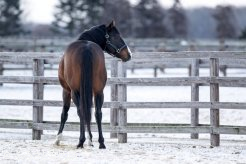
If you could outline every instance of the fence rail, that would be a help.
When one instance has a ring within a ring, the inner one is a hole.
[[[111,76],[106,84],[111,86],[111,101],[103,103],[103,107],[111,109],[111,124],[103,124],[103,128],[105,132],[110,132],[112,137],[118,136],[119,142],[127,142],[127,133],[191,133],[191,138],[198,138],[198,133],[211,133],[211,146],[219,146],[219,134],[246,134],[246,126],[219,126],[219,109],[237,109],[246,110],[246,103],[238,102],[220,102],[218,98],[219,96],[219,87],[246,87],[246,77],[219,77],[218,72],[219,62],[229,60],[234,64],[246,59],[246,52],[166,52],[136,53],[132,60],[132,64],[140,62],[146,62],[159,63],[164,62],[168,59],[187,59],[191,60],[192,68],[191,77],[154,78],[127,78],[126,73],[127,63],[123,63],[115,58],[106,57],[107,63],[111,63]],[[42,130],[55,130],[59,127],[57,122],[47,122],[43,120],[43,106],[62,106],[62,101],[57,101],[43,100],[44,85],[55,85],[59,84],[57,77],[44,77],[44,60],[51,59],[57,62],[61,58],[61,53],[43,53],[23,52],[19,53],[9,52],[0,52],[0,62],[20,62],[24,61],[33,62],[33,76],[10,76],[0,75],[0,83],[10,83],[33,84],[33,100],[0,99],[0,105],[33,106],[33,120],[8,120],[0,119],[0,128],[16,128],[33,129],[33,139],[40,139]],[[191,102],[127,102],[127,86],[191,86]],[[142,108],[164,108],[191,108],[191,124],[181,124],[177,125],[171,124],[131,124],[127,123],[127,113],[131,110],[128,108],[134,108],[136,110]],[[211,117],[211,125],[200,125],[198,118],[200,109],[210,109]],[[210,86],[210,102],[199,102],[199,86]],[[210,76],[206,77],[199,77],[200,60],[207,60],[210,67]],[[78,123],[68,123],[64,130],[78,130]],[[93,124],[92,131],[96,130]],[[181,63],[183,60],[179,60]]]
[[[135,69],[150,68],[154,68],[154,77],[157,77],[157,70],[159,67],[162,71],[166,68],[188,68],[189,75],[191,75],[192,58],[196,58],[199,57],[200,59],[198,60],[200,68],[209,68],[209,58],[215,56],[219,57],[222,53],[223,58],[220,59],[220,70],[226,77],[226,72],[228,68],[246,68],[246,61],[244,51],[229,51],[225,52],[211,51],[208,53],[204,51],[200,51],[199,53],[195,52],[134,52],[134,60],[130,61],[127,65],[127,69],[131,69],[132,71]],[[51,65],[46,65],[46,69],[52,69],[52,64],[58,64],[59,61],[63,53],[61,52],[52,53],[46,52],[19,52],[17,56],[15,52],[3,52],[1,56],[0,55],[0,60],[5,63],[20,63],[25,64],[22,68],[18,67],[18,68],[9,67],[0,63],[0,75],[5,70],[14,70],[18,69],[18,70],[22,69],[26,70],[31,69],[28,65],[32,64],[34,59],[44,59],[44,62]],[[110,69],[111,63],[114,59],[106,53],[106,64],[108,69]],[[240,58],[237,60],[233,59],[235,58]]]
[[[177,40],[161,38],[158,39],[154,38],[144,38],[146,39],[141,38],[137,39],[129,38],[125,39],[127,44],[133,49],[137,51],[146,50],[151,51],[164,50],[168,50],[181,51],[188,50],[192,48],[196,50],[213,50],[226,49],[233,50],[237,49],[246,50],[245,41],[231,40],[225,40],[225,42],[221,42],[218,40],[203,40],[191,41]],[[75,38],[70,38],[65,38],[10,38],[0,38],[0,49],[14,49],[28,51],[32,50],[33,51],[41,51],[45,49],[46,51],[50,50],[55,51],[64,49],[70,42],[75,40]]]
[[[108,123],[102,123],[102,127],[104,132],[123,133],[137,133],[151,133],[197,133],[204,134],[208,133],[221,134],[230,134],[245,135],[246,133],[246,128],[243,126],[222,126],[215,128],[211,127],[210,125],[200,124],[196,126],[190,126],[190,124],[160,124],[156,123],[151,124],[141,123],[128,123],[126,127],[112,126]],[[55,122],[45,121],[41,123],[33,123],[32,121],[28,120],[17,120],[7,119],[3,120],[3,118],[0,122],[0,127],[20,129],[24,129],[47,130],[51,130],[58,129],[59,127],[59,122]],[[67,122],[64,128],[64,130],[71,131],[79,131],[79,123],[77,122]],[[96,123],[92,123],[91,126],[91,130],[93,131],[97,131]]]

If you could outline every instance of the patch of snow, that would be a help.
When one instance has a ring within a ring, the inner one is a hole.
[[[98,150],[99,146],[97,140],[98,133],[93,133],[94,148],[85,143],[85,149],[76,149],[79,136],[79,132],[74,132],[64,131],[61,146],[54,146],[57,131],[45,131],[41,141],[31,141],[31,130],[9,129],[0,129],[0,157],[1,163],[94,163],[98,164],[111,163],[195,163],[246,163],[246,136],[240,135],[221,135],[221,147],[210,148],[209,134],[203,134],[199,135],[200,140],[189,140],[190,134],[128,134],[128,143],[124,144],[118,144],[116,139],[110,139],[108,133],[104,133],[106,150]],[[127,97],[128,101],[152,102],[157,101],[161,102],[166,101],[190,101],[190,87],[136,87],[131,86],[127,88]],[[128,109],[128,122],[135,123],[190,123],[190,118],[189,109]],[[0,99],[32,99],[32,85],[14,84],[4,84],[0,89]],[[32,107],[22,106],[1,106],[0,119],[32,119]],[[246,125],[246,110],[238,110],[222,109],[220,112],[220,120],[222,125]],[[246,88],[226,88],[220,87],[220,101],[225,102],[246,102]],[[44,97],[45,100],[61,100],[61,86],[45,86]],[[49,121],[60,121],[61,107],[44,107],[44,120]],[[187,77],[187,69],[167,69],[165,74],[158,71],[158,77]],[[153,77],[153,70],[148,69],[146,70],[135,70],[135,73],[128,72],[129,77]],[[209,124],[209,109],[200,109],[200,123],[204,123]],[[200,101],[209,101],[209,87],[200,87]],[[228,69],[228,76],[240,76],[245,77],[246,73],[245,70],[238,70]],[[79,121],[75,107],[71,108],[69,112],[68,121]],[[3,73],[7,75],[31,75],[31,72],[12,71]],[[103,109],[103,122],[109,122],[110,109]],[[105,101],[110,101],[110,87],[105,87]],[[57,71],[46,71],[45,76],[57,76]],[[200,76],[207,76],[209,72],[205,69],[201,69]]]

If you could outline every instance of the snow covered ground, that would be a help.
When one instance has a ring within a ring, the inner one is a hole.
[[[138,164],[147,163],[151,164],[162,163],[221,163],[225,164],[230,163],[246,163],[246,145],[245,141],[223,141],[224,143],[222,146],[214,148],[209,147],[206,140],[174,139],[176,138],[158,138],[150,139],[148,138],[138,137],[136,138],[130,138],[127,144],[118,144],[116,140],[107,138],[106,143],[107,149],[103,150],[98,149],[98,145],[96,142],[94,147],[87,147],[86,144],[84,149],[76,149],[75,146],[77,142],[77,139],[70,138],[66,141],[63,142],[62,146],[57,147],[53,145],[53,139],[49,139],[45,138],[41,141],[23,140],[20,139],[16,140],[0,140],[1,147],[0,154],[1,163],[76,163],[83,163],[104,164],[113,163],[111,164],[120,163],[140,163]]]
[[[1,163],[127,163],[225,163],[246,163],[246,136],[225,135],[221,135],[221,147],[210,148],[209,134],[200,135],[200,140],[193,140],[189,139],[189,134],[129,134],[129,139],[127,144],[118,144],[116,139],[110,139],[109,134],[105,133],[105,138],[106,150],[98,150],[97,133],[94,133],[95,138],[93,139],[95,147],[88,147],[86,144],[84,149],[76,149],[79,133],[77,132],[64,132],[65,137],[61,147],[53,146],[56,131],[45,131],[41,141],[31,141],[31,130],[0,129],[0,157]],[[190,101],[190,87],[128,87],[128,101]],[[190,118],[189,109],[128,109],[128,122],[169,123],[190,123]],[[32,99],[32,85],[5,84],[0,89],[0,99]],[[0,119],[32,119],[32,107],[1,106]],[[221,110],[220,115],[221,124],[226,125],[246,125],[246,110]],[[227,102],[246,102],[246,88],[220,88],[220,101]],[[44,96],[46,100],[61,100],[61,88],[58,86],[45,86]],[[61,111],[61,107],[44,107],[44,120],[51,121],[59,121]],[[167,69],[165,74],[159,73],[159,77],[187,76],[187,70],[183,69]],[[129,77],[153,77],[153,70],[136,70],[135,73],[128,72]],[[209,87],[200,87],[200,101],[209,101]],[[200,123],[209,123],[209,109],[200,109]],[[246,76],[245,70],[228,70],[228,76]],[[69,116],[68,121],[79,121],[76,111],[73,107],[69,112]],[[3,73],[6,75],[31,75],[30,71],[11,71]],[[103,109],[103,122],[109,122],[109,109]],[[110,101],[110,88],[106,86],[105,93],[105,101]],[[51,76],[56,76],[58,71],[47,71],[44,75]],[[208,76],[208,70],[202,69],[200,72],[201,76]]]

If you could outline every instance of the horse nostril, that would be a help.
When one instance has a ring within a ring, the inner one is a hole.
[[[131,55],[128,56],[128,61],[131,60]]]
[[[131,56],[129,54],[127,58],[125,61],[126,62],[130,60],[131,58]]]

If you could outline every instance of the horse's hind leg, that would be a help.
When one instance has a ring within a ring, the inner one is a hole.
[[[70,107],[71,101],[71,93],[64,89],[63,90],[63,110],[61,116],[61,121],[59,130],[57,135],[55,144],[58,145],[59,145],[60,141],[62,138],[62,134],[64,127],[65,124],[67,120],[68,116],[68,112]]]
[[[73,101],[77,108],[77,113],[80,118],[80,104],[79,102],[80,96],[79,92],[73,91],[72,92],[72,97]],[[90,124],[90,121],[86,123],[87,125],[88,135],[89,141],[88,139],[88,144],[89,146],[93,146],[92,140],[92,136]]]
[[[85,122],[84,119],[85,121],[84,116],[82,110],[80,106],[80,93],[77,91],[72,91],[72,97],[73,101],[77,108],[77,113],[80,119],[80,132],[79,145],[78,143],[77,148],[83,148],[83,144],[85,140],[85,136],[84,134],[85,130],[84,123]]]
[[[86,138],[85,137],[85,128],[84,123],[85,125],[85,120],[84,116],[81,112],[81,110],[82,109],[78,108],[78,113],[80,120],[80,132],[79,145],[78,143],[77,148],[83,148],[83,144],[84,144]]]
[[[104,94],[102,93],[98,94],[96,94],[95,97],[95,116],[98,128],[99,137],[99,141],[98,139],[100,146],[99,144],[99,149],[104,149],[106,148],[104,144],[104,140],[102,132],[101,124],[102,118],[102,114],[101,110],[104,99]]]
[[[91,131],[91,126],[90,122],[85,123],[87,124],[88,138],[88,145],[93,147],[94,146],[92,142],[92,136],[93,138]]]

